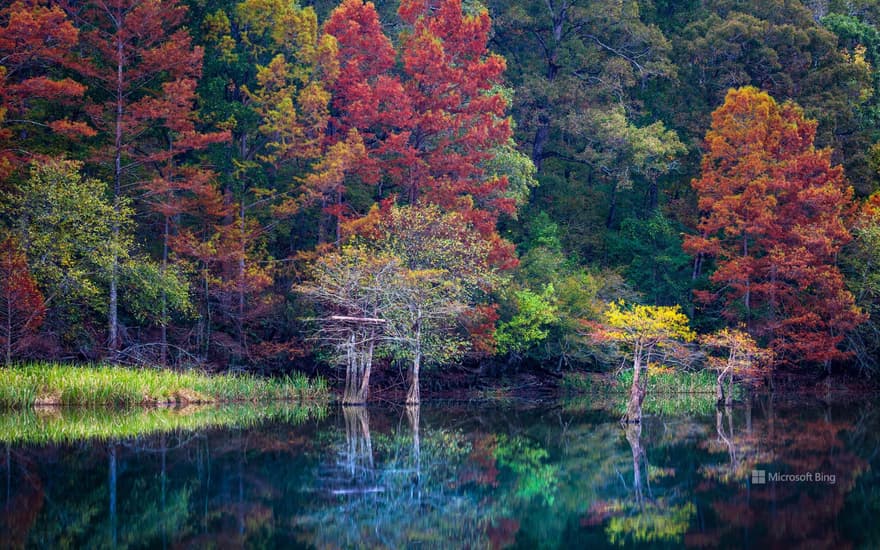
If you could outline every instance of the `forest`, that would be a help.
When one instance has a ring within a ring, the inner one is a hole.
[[[647,369],[708,369],[718,373],[719,400],[725,376],[762,377],[785,371],[814,381],[833,373],[867,381],[880,372],[880,8],[874,0],[341,0],[6,0],[0,8],[0,341],[4,364],[44,361],[146,365],[272,374],[342,365],[345,402],[365,402],[373,373],[407,370],[407,402],[419,403],[419,373],[442,379],[449,365],[496,378],[529,369],[554,379],[571,372],[614,370],[625,356],[632,367],[633,398],[628,415],[639,418]]]

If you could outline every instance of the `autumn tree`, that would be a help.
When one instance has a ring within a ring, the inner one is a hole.
[[[187,29],[182,26],[187,9],[176,0],[111,0],[79,3],[66,0],[60,3],[80,30],[80,60],[74,67],[91,87],[90,101],[86,108],[91,123],[100,134],[94,157],[108,173],[117,210],[121,208],[121,199],[135,187],[149,186],[159,166],[169,166],[159,180],[176,180],[182,176],[174,170],[174,159],[183,153],[204,147],[209,143],[228,139],[225,133],[205,134],[197,131],[194,105],[197,80],[201,76],[202,48],[194,45]],[[119,281],[118,259],[111,270],[108,305],[108,346],[112,351],[119,347],[118,291]]]
[[[365,183],[389,183],[408,203],[434,203],[446,210],[462,212],[482,236],[493,245],[495,262],[502,267],[516,265],[511,246],[496,233],[498,213],[513,214],[516,201],[508,195],[508,176],[487,167],[497,151],[508,144],[513,132],[506,111],[508,103],[500,88],[505,61],[487,50],[491,19],[485,10],[465,13],[460,0],[448,0],[431,7],[420,1],[402,1],[398,13],[404,25],[396,54],[380,27],[374,4],[347,0],[331,16],[325,28],[337,38],[342,76],[335,86],[337,117],[342,130],[355,128],[364,140],[369,158],[358,172]],[[393,69],[398,61],[402,67],[399,73]]]
[[[324,342],[336,347],[352,375],[347,377],[346,389],[354,379],[353,402],[362,402],[366,398],[374,350],[382,349],[393,357],[409,363],[407,403],[420,403],[420,375],[425,365],[442,365],[461,357],[470,342],[465,320],[467,311],[484,303],[501,279],[491,260],[491,247],[461,213],[444,213],[437,205],[399,206],[390,199],[371,209],[367,216],[345,223],[346,241],[338,251],[325,250],[309,263],[306,282],[296,288],[319,305],[325,313],[318,336]]]
[[[633,375],[629,398],[623,421],[633,423],[641,422],[642,405],[647,391],[647,370],[653,356],[660,348],[669,347],[681,342],[689,342],[695,339],[695,333],[689,328],[688,319],[679,306],[671,307],[665,306],[628,305],[622,302],[611,302],[605,313],[603,321],[595,326],[594,336],[596,341],[619,345],[632,356]]]
[[[698,194],[701,217],[697,234],[686,237],[685,248],[697,257],[697,263],[710,256],[717,264],[709,278],[714,289],[696,292],[698,301],[723,304],[723,315],[729,322],[744,323],[750,335],[772,348],[778,360],[826,364],[849,356],[838,348],[845,335],[863,320],[836,264],[837,253],[851,237],[843,222],[851,210],[852,190],[846,184],[842,168],[831,164],[831,151],[814,148],[816,123],[805,118],[801,109],[791,102],[779,105],[767,94],[751,87],[730,91],[723,105],[713,113],[713,124],[706,137],[701,177],[691,183]]]
[[[309,264],[304,282],[295,286],[294,290],[302,294],[318,306],[323,316],[317,320],[316,336],[323,344],[331,347],[335,353],[335,360],[345,366],[344,404],[364,404],[368,399],[374,352],[381,345],[387,323],[383,294],[401,267],[399,259],[391,255],[379,253],[355,242],[319,255]]]
[[[46,309],[44,298],[29,270],[25,256],[16,240],[12,237],[6,237],[0,244],[0,341],[5,351],[5,364],[11,364],[13,356],[27,347],[27,338],[35,333],[44,320]]]
[[[710,355],[708,359],[710,368],[718,372],[716,388],[717,403],[730,404],[733,398],[732,392],[734,376],[746,376],[755,375],[760,367],[767,364],[770,359],[770,354],[765,350],[759,348],[755,342],[744,330],[724,328],[700,338],[700,343],[711,351],[722,355]],[[724,389],[725,382],[728,388],[725,393]]]
[[[492,247],[463,213],[445,212],[437,205],[411,206],[398,206],[386,200],[364,219],[353,223],[355,229],[374,249],[400,258],[401,267],[383,291],[387,339],[393,353],[410,362],[407,402],[413,404],[420,403],[420,375],[423,364],[441,365],[460,358],[474,337],[465,328],[468,310],[486,302],[490,293],[498,286],[501,277],[492,260]]]
[[[72,61],[71,55],[78,43],[78,31],[58,5],[38,0],[19,0],[6,4],[0,11],[0,181],[4,180],[35,153],[44,152],[48,139],[44,130],[76,137],[93,135],[94,131],[82,122],[70,119],[65,108],[77,103],[85,91],[86,87],[70,78],[56,76],[49,68],[59,69]]]

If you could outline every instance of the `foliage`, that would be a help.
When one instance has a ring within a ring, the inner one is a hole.
[[[831,165],[831,151],[816,149],[813,144],[816,123],[805,118],[802,110],[793,103],[777,104],[769,95],[751,87],[730,91],[724,104],[713,115],[712,128],[708,131],[701,178],[693,181],[703,214],[698,227],[699,234],[686,237],[685,248],[699,257],[714,257],[718,265],[710,277],[716,292],[699,291],[696,298],[705,303],[722,301],[726,320],[745,323],[748,332],[773,349],[780,361],[825,363],[847,357],[838,347],[845,334],[863,320],[835,262],[839,249],[852,238],[843,221],[849,213],[852,190],[846,184],[841,167]]]
[[[647,219],[627,218],[620,223],[620,231],[609,238],[609,251],[615,263],[622,266],[627,279],[644,297],[648,302],[663,305],[686,304],[690,301],[690,292],[692,283],[693,259],[682,250],[682,232],[680,227],[671,219],[658,210]]]
[[[498,346],[498,351],[502,353],[509,352],[520,353],[531,347],[539,344],[549,336],[549,326],[559,321],[555,304],[555,290],[552,284],[548,284],[540,294],[535,293],[527,289],[514,291],[514,301],[516,312],[509,321],[505,321],[499,325],[495,335]]]
[[[32,0],[19,0],[5,4],[0,10],[0,184],[4,183],[58,135],[76,138],[94,135],[94,130],[82,122],[70,119],[68,111],[63,108],[76,104],[86,91],[86,87],[70,78],[46,72],[45,67],[68,66],[72,61],[72,51],[78,42],[79,31],[58,4]]]
[[[8,237],[0,243],[0,344],[4,349],[4,362],[10,365],[13,355],[17,356],[31,345],[31,339],[44,320],[46,312],[45,300],[29,270],[25,256],[18,243],[13,237]]]
[[[598,339],[623,344],[633,353],[638,353],[637,349],[649,354],[655,347],[667,346],[679,339],[689,343],[696,336],[688,326],[688,319],[679,306],[651,306],[636,304],[628,305],[623,302],[611,302],[605,312],[604,325],[597,333]]]
[[[842,255],[841,267],[847,277],[847,287],[854,297],[856,305],[868,314],[868,320],[846,335],[846,348],[853,353],[860,369],[872,374],[878,369],[877,352],[880,343],[880,331],[878,331],[877,319],[880,315],[880,272],[877,268],[879,259],[877,255],[880,250],[880,194],[875,193],[862,204],[855,218],[852,229],[853,239]]]

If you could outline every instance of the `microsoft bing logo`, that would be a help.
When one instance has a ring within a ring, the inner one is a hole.
[[[751,475],[751,484],[766,484],[766,470],[752,470]]]

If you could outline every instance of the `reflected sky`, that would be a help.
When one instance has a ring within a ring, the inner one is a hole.
[[[186,546],[431,548],[690,547],[880,547],[880,481],[877,477],[879,420],[873,397],[826,402],[811,398],[762,395],[727,408],[648,416],[640,426],[621,427],[615,406],[596,402],[513,402],[481,404],[431,403],[415,407],[330,407],[322,415],[267,415],[240,425],[231,424],[139,437],[74,440],[61,444],[0,443],[0,547],[179,547]]]

